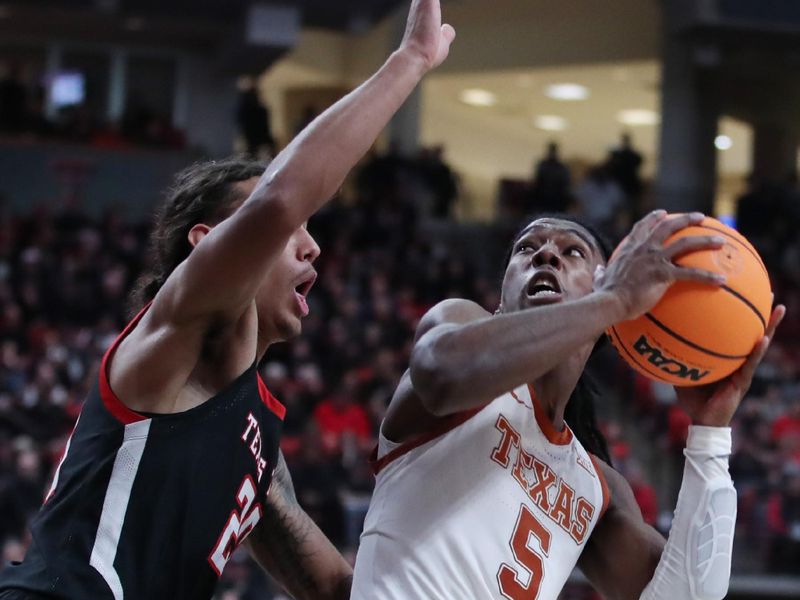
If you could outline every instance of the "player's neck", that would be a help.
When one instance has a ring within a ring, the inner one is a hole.
[[[536,380],[532,384],[539,404],[542,408],[556,431],[562,431],[565,426],[564,416],[566,407],[572,394],[583,371],[583,364],[578,368],[571,361],[567,361]]]

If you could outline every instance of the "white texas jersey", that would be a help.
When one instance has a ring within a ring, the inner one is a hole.
[[[526,385],[519,387],[481,409],[454,416],[436,430],[408,444],[394,444],[382,437],[375,466],[377,479],[357,557],[351,598],[355,600],[458,600],[475,599],[556,600],[594,528],[608,505],[610,495],[602,474],[568,427],[557,433]]]

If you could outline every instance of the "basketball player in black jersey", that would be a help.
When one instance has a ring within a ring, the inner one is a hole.
[[[278,444],[284,410],[257,375],[256,366],[270,344],[297,336],[308,310],[305,298],[316,276],[312,264],[320,251],[303,224],[332,196],[424,74],[445,60],[455,31],[441,22],[439,0],[413,0],[404,41],[374,76],[314,121],[263,171],[249,163],[223,162],[195,167],[179,177],[172,197],[161,214],[154,242],[157,270],[141,291],[147,302],[105,355],[96,385],[88,397],[43,506],[32,526],[32,544],[23,563],[7,567],[0,577],[0,598],[30,598],[164,600],[211,598],[218,577],[235,548],[244,541],[254,558],[298,599],[348,598],[352,569],[297,504]]]

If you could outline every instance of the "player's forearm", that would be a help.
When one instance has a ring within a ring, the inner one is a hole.
[[[288,231],[292,231],[301,225],[337,192],[347,174],[371,147],[380,133],[418,84],[425,73],[424,61],[409,50],[398,50],[392,54],[375,75],[323,113],[282,151],[269,166],[249,202],[281,201],[286,204],[284,212]]]
[[[285,461],[281,453],[275,472],[264,516],[244,542],[255,559],[297,600],[343,600],[348,598],[352,581],[352,569],[333,545],[297,502],[290,474]]]
[[[335,194],[347,174],[372,145],[380,132],[419,82],[425,71],[424,62],[409,50],[397,50],[374,76],[323,113],[274,159],[258,182],[252,194],[232,217],[213,229],[192,254],[175,293],[174,312],[186,320],[213,313],[239,315],[252,299],[273,262],[283,250],[291,235]],[[208,287],[209,277],[213,277],[217,285]]]
[[[611,292],[597,292],[575,301],[540,307],[505,315],[497,315],[462,325],[442,326],[434,329],[420,339],[414,349],[411,360],[411,376],[415,389],[428,410],[439,415],[445,415],[480,406],[495,397],[543,375],[570,358],[587,345],[595,342],[605,329],[622,318],[623,309],[618,298]]]
[[[702,427],[692,426],[685,451],[686,463],[682,484],[669,537],[652,580],[642,592],[641,600],[718,600],[725,597],[729,583],[737,505],[736,492],[728,472],[728,460],[731,450],[730,428]]]

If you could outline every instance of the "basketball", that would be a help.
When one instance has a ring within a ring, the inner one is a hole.
[[[764,263],[750,242],[736,231],[715,219],[706,217],[701,224],[683,229],[666,240],[665,245],[685,236],[702,235],[718,235],[726,240],[721,249],[694,252],[675,259],[676,264],[721,273],[727,277],[726,285],[717,288],[692,282],[679,281],[673,284],[655,307],[639,318],[614,325],[607,332],[617,351],[630,366],[648,378],[677,386],[696,386],[715,382],[729,375],[739,368],[764,334],[770,315],[773,298],[769,279]]]

